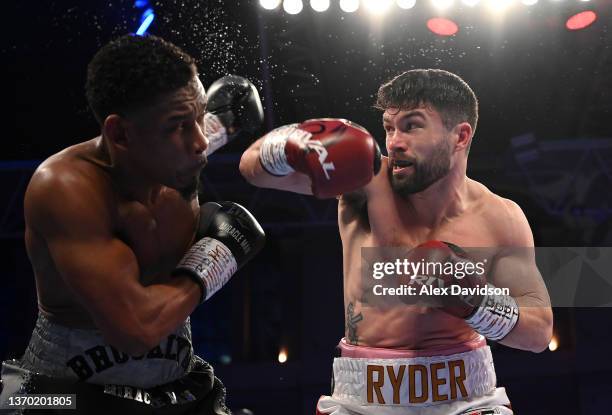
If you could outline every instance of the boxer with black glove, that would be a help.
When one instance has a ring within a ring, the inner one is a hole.
[[[197,241],[188,251],[182,259],[173,273],[175,275],[189,275],[199,284],[202,291],[201,302],[207,300],[224,285],[228,282],[232,275],[263,248],[265,237],[264,231],[250,212],[237,203],[224,201],[220,203],[210,202],[203,204],[200,208],[199,224],[196,236]]]
[[[255,86],[248,79],[235,75],[227,75],[213,82],[207,92],[208,99],[207,106],[207,112],[205,116],[205,130],[209,143],[205,154],[209,155],[230,141],[237,137],[240,132],[254,134],[261,126],[263,122],[263,110],[259,94]]]
[[[202,301],[215,293],[233,273],[263,246],[262,229],[246,210],[230,202],[198,206],[197,183],[207,155],[227,141],[226,130],[232,135],[239,130],[253,131],[262,118],[258,94],[250,82],[238,77],[225,78],[212,85],[208,109],[216,113],[207,115],[207,97],[194,59],[174,44],[157,37],[124,35],[98,50],[87,68],[87,100],[99,125],[99,133],[48,157],[33,174],[24,198],[25,240],[35,277],[40,312],[27,349],[18,361],[3,364],[0,406],[10,398],[11,391],[36,390],[40,393],[78,393],[87,390],[87,399],[80,399],[76,412],[89,415],[115,413],[201,413],[230,414],[225,405],[225,389],[208,364],[194,354],[189,316]],[[207,128],[222,127],[221,142],[216,142]]]

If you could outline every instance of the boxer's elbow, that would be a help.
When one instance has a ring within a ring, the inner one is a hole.
[[[520,311],[518,323],[510,333],[503,339],[500,342],[506,346],[535,353],[540,353],[547,349],[550,343],[553,333],[553,325],[552,310],[548,307],[523,307]]]
[[[242,176],[251,184],[257,186],[258,184],[258,177],[257,170],[259,162],[258,155],[251,149],[246,150],[241,157],[239,166],[239,170]]]
[[[531,346],[528,350],[534,353],[541,353],[547,349],[550,343],[550,337],[548,338],[543,337],[540,339],[535,339]]]
[[[548,309],[544,309],[542,312],[534,331],[532,339],[532,344],[529,350],[535,353],[540,353],[547,349],[551,341],[553,334],[553,319],[552,310]]]

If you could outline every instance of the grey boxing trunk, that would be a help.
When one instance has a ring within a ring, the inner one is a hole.
[[[43,316],[39,316],[30,343],[21,361],[7,361],[2,364],[2,391],[0,395],[0,406],[5,407],[10,397],[22,394],[73,394],[76,398],[76,410],[69,413],[91,415],[117,413],[168,415],[185,414],[228,415],[229,411],[225,404],[225,389],[221,381],[214,376],[213,367],[193,354],[189,318],[157,346],[142,356],[130,356],[105,343],[98,330],[73,329],[52,322]],[[14,408],[8,413],[21,414],[30,412]]]
[[[170,382],[182,377],[190,370],[193,360],[192,338],[189,318],[155,348],[140,356],[131,356],[121,352],[105,342],[99,330],[91,329],[76,329],[60,325],[51,321],[43,315],[39,315],[29,344],[21,361],[21,366],[25,369],[51,377],[76,380],[97,384],[122,384],[146,388]]]

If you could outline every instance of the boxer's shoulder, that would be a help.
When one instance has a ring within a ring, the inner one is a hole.
[[[504,208],[503,198],[496,194],[483,184],[475,180],[466,177],[467,183],[467,202],[469,211],[483,215],[497,215],[500,208]]]
[[[377,196],[383,192],[390,192],[391,188],[388,177],[388,157],[382,155],[381,160],[381,167],[379,172],[370,182],[365,188],[368,198]]]
[[[524,213],[519,205],[512,200],[501,196],[495,193],[477,181],[471,180],[472,198],[477,206],[474,210],[484,221],[486,225],[497,237],[499,246],[512,246],[524,243],[522,234],[530,230]]]
[[[111,185],[107,172],[93,161],[89,153],[90,142],[85,142],[65,149],[49,157],[34,172],[26,190],[24,205],[26,220],[31,227],[33,223],[47,223],[50,215],[56,218],[69,217],[76,219],[87,214],[95,214],[99,224],[106,218],[110,220],[114,199]]]
[[[57,186],[66,185],[93,185],[95,190],[99,187],[101,191],[107,189],[104,185],[109,183],[108,178],[109,164],[101,159],[95,146],[96,139],[92,139],[66,148],[54,154],[42,162],[35,171],[32,177],[33,183],[39,183],[47,185],[52,184]]]
[[[375,198],[385,198],[385,194],[390,198],[394,197],[387,177],[387,168],[388,158],[383,156],[381,159],[381,167],[380,171],[367,185],[362,188],[352,192],[344,194],[337,198],[340,200],[339,208],[351,213],[356,213],[360,214],[364,213],[365,206]]]
[[[339,196],[338,211],[338,222],[340,234],[343,239],[347,233],[354,234],[354,232],[360,229],[369,229],[370,227],[367,209],[367,197],[362,189]]]

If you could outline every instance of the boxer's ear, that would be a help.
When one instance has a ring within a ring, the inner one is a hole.
[[[112,115],[107,116],[103,123],[102,130],[103,136],[107,138],[115,147],[125,150],[128,144],[128,140],[126,128],[126,120],[119,115],[115,114],[110,114]]]
[[[468,148],[472,138],[473,130],[470,124],[466,122],[463,122],[456,125],[453,132],[456,134],[457,138],[455,145],[455,151],[463,150]]]

